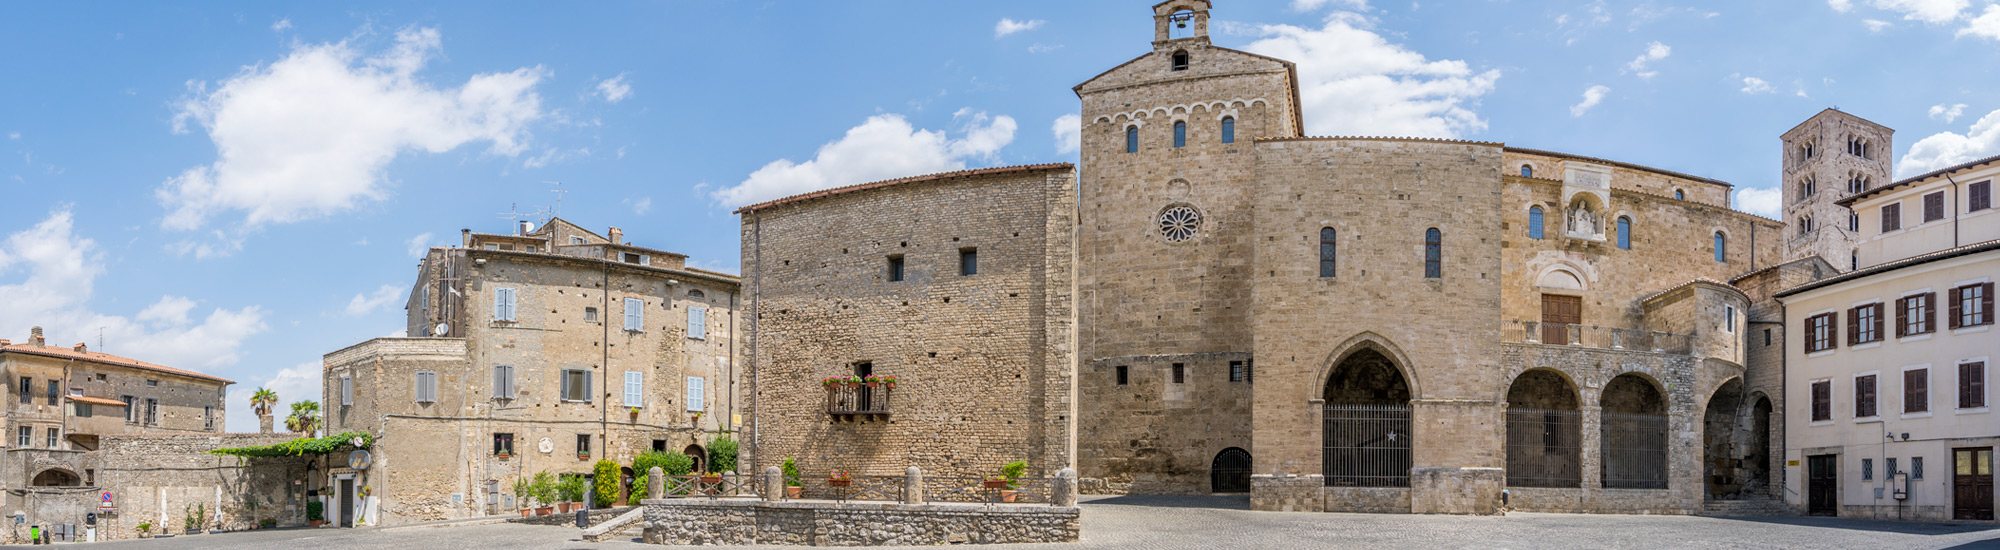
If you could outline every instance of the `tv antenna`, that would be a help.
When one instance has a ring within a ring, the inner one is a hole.
[[[518,205],[515,203],[510,203],[510,210],[507,212],[502,212],[498,214],[499,218],[509,220],[517,234],[523,234],[525,233],[520,226],[522,222],[521,218],[528,217],[541,216],[546,214],[547,210],[538,210],[535,212],[523,213],[518,211]]]
[[[544,180],[543,183],[550,184],[556,186],[551,192],[556,194],[556,200],[553,208],[548,211],[547,216],[552,217],[559,215],[560,208],[563,197],[568,191],[561,188],[562,182],[556,181],[550,181]]]

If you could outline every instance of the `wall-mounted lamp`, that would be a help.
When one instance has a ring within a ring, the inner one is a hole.
[[[486,264],[487,260],[483,258],[479,258],[474,260],[475,265],[478,265],[482,266]]]
[[[1901,435],[1901,439],[1905,441],[1909,440],[1910,436],[1910,434],[1906,432],[1899,434]]]

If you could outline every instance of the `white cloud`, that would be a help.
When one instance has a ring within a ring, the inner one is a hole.
[[[643,197],[635,201],[628,199],[627,201],[631,206],[635,215],[644,215],[651,210],[652,202],[650,197]]]
[[[0,243],[0,337],[24,341],[31,326],[43,326],[50,344],[65,346],[86,340],[99,350],[175,367],[201,370],[232,365],[238,362],[241,346],[248,337],[266,330],[262,308],[249,306],[234,310],[215,308],[197,321],[192,314],[197,305],[185,297],[165,296],[132,317],[93,312],[89,306],[98,277],[106,273],[106,264],[94,241],[75,234],[73,213],[61,208],[33,226],[10,235]],[[101,329],[105,348],[96,345]]]
[[[2000,4],[1986,6],[1982,14],[1968,21],[1967,26],[1957,32],[1956,36],[1972,35],[2000,41]]]
[[[630,96],[632,92],[631,86],[623,81],[627,74],[621,72],[618,76],[600,81],[596,87],[600,96],[610,103],[617,103]]]
[[[1963,114],[1966,104],[1957,104],[1947,107],[1946,105],[1940,104],[1931,107],[1928,111],[1928,117],[1950,123]]]
[[[278,394],[279,402],[273,409],[274,432],[286,432],[284,419],[289,413],[291,403],[307,400],[319,401],[322,397],[322,375],[324,367],[321,360],[312,360],[289,368],[281,369],[270,375],[243,380],[230,387],[225,408],[227,412],[226,424],[231,433],[255,433],[258,429],[258,420],[248,400],[258,388],[270,389]]]
[[[1367,18],[1348,12],[1333,12],[1319,30],[1288,25],[1260,25],[1255,32],[1265,37],[1246,46],[1245,51],[1296,61],[1307,133],[1314,135],[1344,135],[1361,134],[1451,138],[1484,130],[1487,124],[1470,107],[1492,89],[1501,72],[1495,69],[1475,74],[1463,60],[1428,60],[1421,54],[1392,43],[1367,28]]]
[[[17,131],[9,132],[8,137],[11,140],[17,140],[21,138],[21,133]]]
[[[1015,21],[1009,18],[1003,18],[997,23],[994,31],[996,38],[1001,37],[1020,32],[1030,31],[1038,28],[1044,24],[1044,20]]]
[[[1655,41],[1648,44],[1646,51],[1627,64],[1622,72],[1631,72],[1643,79],[1649,79],[1656,75],[1657,71],[1648,71],[1648,66],[1651,62],[1664,59],[1671,55],[1671,48],[1659,42]]]
[[[1329,5],[1339,4],[1354,10],[1367,10],[1367,0],[1293,0],[1290,5],[1290,9],[1296,12],[1303,12],[1314,11]],[[1417,9],[1413,3],[1412,10]]]
[[[2000,109],[1987,114],[1971,125],[1966,133],[1942,132],[1926,137],[1914,143],[1896,166],[1897,177],[1907,177],[1989,156],[2000,154]]]
[[[410,256],[416,258],[421,258],[425,256],[432,245],[433,233],[426,232],[415,236],[407,241],[407,250]]]
[[[1903,13],[1906,20],[1914,20],[1934,24],[1941,24],[1956,20],[1969,5],[1969,0],[1871,0],[1869,4],[1878,9]]]
[[[250,67],[210,91],[205,83],[189,83],[191,95],[179,105],[173,128],[182,133],[190,119],[204,127],[219,151],[219,159],[168,179],[154,194],[169,212],[160,225],[168,229],[191,230],[203,226],[210,217],[229,211],[244,211],[244,227],[300,221],[339,212],[385,196],[382,170],[402,152],[412,150],[441,153],[475,141],[489,142],[488,153],[513,156],[525,147],[526,124],[545,116],[533,87],[550,73],[539,67],[476,75],[457,88],[433,88],[415,75],[442,47],[436,29],[406,29],[397,33],[395,46],[368,58],[345,42],[299,46],[277,63]]]
[[[292,22],[287,18],[278,21],[271,25],[271,30],[276,31],[282,31],[293,28]]]
[[[1570,112],[1573,117],[1579,117],[1601,102],[1611,88],[1601,85],[1593,85],[1583,92],[1581,102],[1570,107]]]
[[[1040,43],[1036,43],[1029,46],[1028,51],[1036,54],[1052,52],[1063,48],[1063,45],[1059,44],[1052,45]]]
[[[1851,0],[1828,0],[1829,5],[1835,12],[1845,13],[1851,10],[1853,6]]]
[[[957,139],[949,139],[944,131],[914,129],[903,116],[896,114],[877,115],[848,130],[843,137],[821,146],[813,159],[800,163],[782,159],[771,162],[751,174],[740,184],[710,193],[712,199],[722,205],[733,207],[833,187],[927,173],[964,169],[968,160],[994,160],[999,149],[1011,142],[1017,126],[1012,118],[1004,115],[989,117],[984,113],[961,109],[954,118],[962,121]]]
[[[1073,113],[1057,116],[1052,125],[1052,131],[1058,154],[1070,154],[1077,153],[1080,149],[1080,142],[1081,120],[1079,114]]]
[[[1865,27],[1871,32],[1878,33],[1886,28],[1894,26],[1890,22],[1872,19],[1864,19],[1862,22]]]
[[[1737,190],[1732,204],[1740,211],[1773,219],[1778,219],[1781,215],[1782,191],[1776,188],[1742,188]]]
[[[390,304],[400,298],[406,297],[405,293],[395,284],[384,284],[372,293],[357,293],[346,306],[345,311],[349,316],[363,316]]]
[[[1756,77],[1744,77],[1742,80],[1744,86],[1740,91],[1747,94],[1773,93],[1777,90],[1768,82]]]

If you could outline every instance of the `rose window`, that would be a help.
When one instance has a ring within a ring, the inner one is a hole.
[[[1173,206],[1162,212],[1159,218],[1159,228],[1163,236],[1170,242],[1184,242],[1193,238],[1198,232],[1201,222],[1201,214],[1193,208],[1188,206]]]

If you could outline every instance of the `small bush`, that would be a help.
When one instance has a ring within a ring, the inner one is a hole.
[[[600,460],[594,464],[595,486],[594,505],[599,508],[608,507],[615,501],[619,491],[619,484],[621,473],[618,465],[614,462],[607,460]]]
[[[713,472],[732,472],[737,470],[737,464],[738,446],[735,440],[726,435],[722,435],[710,441],[708,448],[708,471]]]
[[[788,457],[782,462],[781,469],[784,478],[786,486],[793,487],[802,487],[801,475],[796,465],[795,461],[792,457]]]
[[[560,496],[557,480],[547,471],[535,473],[531,482],[531,491],[536,502],[541,506],[547,506],[557,502]]]
[[[643,499],[651,498],[650,489],[649,474],[645,473],[638,473],[634,479],[630,493],[628,496],[628,503],[636,505]]]
[[[556,486],[560,502],[583,502],[590,487],[589,480],[580,474],[561,474]]]
[[[517,503],[520,508],[532,508],[531,502],[535,497],[535,490],[530,476],[523,475],[518,477],[511,487],[518,502]]]
[[[1008,488],[1013,489],[1019,488],[1014,481],[1024,475],[1027,465],[1024,461],[1015,461],[1002,466],[1000,474],[1008,480]]]
[[[318,500],[311,500],[306,503],[307,520],[318,521],[324,520],[324,503]]]

